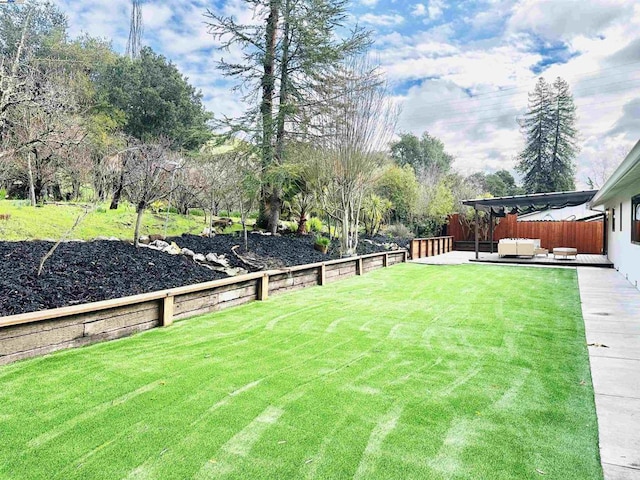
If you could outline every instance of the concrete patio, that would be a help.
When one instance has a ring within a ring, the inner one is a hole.
[[[479,253],[479,258],[475,260],[475,256],[470,259],[471,262],[508,264],[537,265],[562,266],[577,267],[586,266],[608,268],[614,267],[612,263],[605,255],[585,254],[580,254],[570,257],[554,256],[552,252],[547,255],[538,255],[533,257],[523,256],[505,256],[501,257],[496,253]]]
[[[615,270],[578,267],[578,278],[589,353],[599,427],[601,459],[606,480],[640,480],[640,292]]]

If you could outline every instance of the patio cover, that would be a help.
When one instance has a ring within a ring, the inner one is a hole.
[[[510,213],[528,213],[533,211],[542,210],[563,208],[569,206],[575,206],[589,202],[596,194],[599,190],[556,192],[500,197],[474,199],[462,201],[464,205],[475,208],[475,258],[479,259],[479,238],[478,227],[479,219],[478,210],[486,211],[490,213],[491,219],[495,216],[504,216],[507,211]],[[490,225],[490,239],[491,251],[493,254],[493,223],[491,220]]]

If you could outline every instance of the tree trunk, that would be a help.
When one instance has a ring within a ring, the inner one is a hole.
[[[248,250],[248,234],[246,226],[246,220],[244,214],[242,218],[242,222],[244,241],[244,249],[246,253]]]
[[[72,183],[72,190],[73,190],[72,194],[72,198],[77,202],[80,198],[80,193],[81,185],[80,181],[74,179]]]
[[[36,207],[36,198],[34,180],[33,176],[33,172],[31,158],[31,152],[27,152],[27,168],[28,172],[29,192],[30,202],[32,207]]]
[[[305,209],[301,209],[299,220],[298,224],[297,235],[303,235],[307,233],[307,217]]]
[[[124,185],[124,179],[125,175],[124,166],[123,167],[121,173],[119,177],[115,192],[111,203],[109,208],[112,210],[117,210],[119,205],[119,201],[120,201]]]
[[[209,222],[209,229],[208,236],[209,238],[213,237],[213,222],[214,210],[218,210],[216,209],[216,205],[213,195],[211,198],[211,212]],[[217,216],[217,211],[215,213]]]
[[[146,202],[143,201],[138,204],[137,209],[137,215],[135,228],[134,233],[134,246],[139,247],[140,230],[142,222],[144,211],[146,207]]]
[[[265,45],[265,53],[263,65],[263,73],[261,81],[262,95],[260,109],[262,120],[262,162],[263,172],[267,172],[272,165],[274,157],[273,134],[273,100],[275,92],[275,58],[277,42],[277,31],[279,16],[280,0],[270,0],[269,7],[269,15],[267,19]],[[267,227],[271,232],[273,228],[272,220],[274,216],[273,207],[267,207],[267,203],[273,195],[268,195],[268,190],[264,188],[262,198],[263,207],[260,211],[268,215],[267,223]],[[277,221],[280,212],[276,215],[276,229],[277,227]],[[262,219],[258,218],[259,224]]]
[[[284,8],[282,48],[280,67],[281,72],[280,77],[280,86],[278,110],[277,118],[276,133],[275,162],[279,163],[282,162],[284,156],[285,138],[285,124],[287,115],[289,112],[289,108],[287,104],[289,93],[289,50],[291,41],[290,34],[290,0],[284,0],[285,5]]]
[[[271,193],[269,200],[269,214],[268,231],[273,234],[277,233],[277,231],[282,203],[281,196],[276,188]]]

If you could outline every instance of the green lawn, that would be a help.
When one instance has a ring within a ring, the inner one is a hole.
[[[287,479],[291,478],[470,479],[602,479],[597,446],[597,426],[575,270],[562,269],[511,268],[496,266],[426,266],[404,264],[322,287],[313,288],[178,323],[169,328],[150,331],[131,338],[58,353],[0,368],[0,479],[181,479],[190,478]]]
[[[50,204],[38,207],[31,207],[24,201],[0,200],[0,214],[11,214],[10,220],[0,220],[0,240],[11,240],[58,239],[70,229],[79,215],[84,211],[84,207],[71,204],[54,205]],[[121,238],[126,240],[133,239],[136,214],[133,206],[123,202],[118,210],[109,210],[109,203],[101,205],[84,218],[72,234],[72,238],[89,240],[100,236]],[[184,233],[200,234],[206,226],[204,216],[185,216],[177,214],[169,214],[167,226],[167,235],[180,235]],[[141,234],[164,234],[166,214],[162,213],[157,214],[147,211],[144,216]],[[224,233],[241,229],[240,224],[235,224]]]

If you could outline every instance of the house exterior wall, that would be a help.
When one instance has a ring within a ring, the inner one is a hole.
[[[632,243],[631,238],[631,225],[632,211],[631,198],[640,194],[640,184],[626,189],[623,194],[618,195],[612,200],[606,201],[605,206],[609,213],[607,222],[608,250],[608,258],[614,263],[614,267],[630,281],[635,286],[640,290],[640,244]],[[612,209],[615,209],[615,232],[612,228]],[[619,210],[622,203],[622,211]],[[622,229],[620,228],[621,224],[622,219]]]

